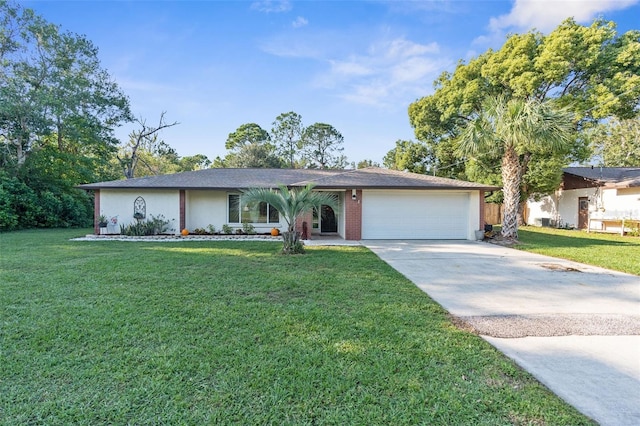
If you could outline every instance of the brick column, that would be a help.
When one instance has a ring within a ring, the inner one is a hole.
[[[352,196],[352,190],[345,190],[345,240],[360,240],[362,233],[362,190],[356,190],[356,199],[354,200]]]
[[[186,228],[186,197],[185,190],[180,190],[179,193],[179,216],[180,228],[177,233],[179,233],[184,229]]]
[[[301,233],[302,237],[310,240],[312,237],[313,213],[311,210],[297,217],[296,224],[296,231]],[[306,236],[305,232],[303,223],[306,223]]]
[[[94,190],[94,232],[95,236],[100,234],[99,221],[98,219],[100,215],[100,191],[101,190],[98,189]]]

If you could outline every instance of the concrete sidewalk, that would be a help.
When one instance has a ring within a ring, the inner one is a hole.
[[[409,279],[452,314],[478,326],[483,338],[515,361],[559,396],[602,425],[640,425],[640,277],[525,252],[481,242],[455,241],[362,241],[364,245]],[[509,329],[523,325],[523,321],[532,326],[517,338],[491,337],[500,334],[491,332],[492,327]]]

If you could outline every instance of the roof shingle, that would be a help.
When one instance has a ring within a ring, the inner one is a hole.
[[[603,186],[620,188],[629,187],[635,187],[640,186],[640,167],[568,167],[563,169],[563,172],[596,182]]]
[[[296,186],[304,186],[313,182],[318,189],[374,189],[460,189],[495,190],[499,188],[489,185],[374,167],[354,170],[302,169],[244,169],[218,168],[172,174],[94,183],[78,186],[82,189],[190,189],[233,190],[257,187],[274,188],[281,184],[291,187]]]

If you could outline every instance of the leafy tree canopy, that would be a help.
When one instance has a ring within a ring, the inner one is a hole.
[[[287,163],[288,167],[294,168],[301,163],[301,151],[304,143],[303,139],[304,127],[302,123],[302,116],[292,111],[291,112],[283,113],[276,117],[271,132],[271,140],[275,143],[278,155]]]
[[[232,167],[245,168],[249,167],[264,168],[344,168],[347,164],[346,157],[340,153],[343,151],[343,137],[333,126],[323,123],[316,123],[308,127],[304,127],[301,115],[291,111],[279,115],[272,124],[272,128],[270,133],[255,123],[248,123],[242,125],[228,136],[225,146],[229,151],[223,158],[217,157],[213,162],[212,167]]]
[[[55,135],[57,150],[80,155],[91,155],[115,146],[116,142],[113,136],[114,127],[131,119],[128,99],[106,71],[100,65],[97,48],[83,36],[61,31],[56,25],[50,24],[31,10],[6,1],[0,1],[0,131],[3,154],[2,161],[20,165],[24,164],[28,155],[43,146],[45,137]]]
[[[429,156],[429,150],[427,145],[419,142],[403,140],[398,140],[394,149],[390,150],[383,158],[383,163],[385,167],[394,170],[406,171],[423,174],[427,173],[427,163]]]
[[[517,239],[518,211],[524,172],[527,168],[533,153],[561,153],[568,149],[572,127],[572,115],[565,111],[554,109],[549,101],[541,102],[534,98],[525,100],[517,98],[508,99],[504,96],[488,97],[483,103],[481,113],[471,121],[462,131],[457,151],[464,156],[473,156],[477,154],[484,156],[494,156],[500,158],[503,189],[504,215],[502,226],[502,236],[511,239]]]
[[[324,123],[315,123],[305,129],[303,136],[304,144],[304,157],[308,168],[331,169],[341,169],[345,167],[347,163],[345,156],[341,154],[344,149],[343,145],[344,139],[341,133],[331,125]]]
[[[242,197],[243,203],[249,204],[259,202],[264,202],[269,204],[278,211],[287,224],[287,231],[283,232],[283,254],[298,254],[304,252],[303,245],[300,239],[301,235],[296,229],[297,220],[302,214],[322,205],[327,205],[335,209],[338,209],[338,200],[335,194],[324,192],[313,191],[314,184],[310,184],[304,187],[295,187],[290,189],[283,185],[279,185],[279,190],[277,191],[265,188],[252,188],[243,192]]]
[[[435,82],[435,93],[418,100],[409,106],[409,117],[417,138],[427,146],[425,160],[430,168],[440,175],[467,179],[472,175],[477,180],[493,184],[501,152],[479,152],[471,159],[457,150],[460,134],[467,124],[482,112],[485,98],[495,96],[504,96],[508,99],[534,99],[538,101],[552,101],[556,108],[566,107],[574,113],[575,132],[572,138],[572,147],[561,152],[525,150],[518,154],[531,156],[523,172],[524,195],[548,190],[551,182],[538,173],[541,169],[527,166],[543,162],[566,165],[572,161],[584,161],[589,157],[588,142],[582,130],[607,117],[631,118],[637,115],[640,102],[640,32],[635,30],[617,36],[614,23],[597,20],[589,26],[578,25],[574,20],[568,19],[547,36],[537,32],[511,35],[499,50],[490,50],[467,62],[460,62],[453,73],[445,72]],[[558,180],[559,168],[551,179]]]
[[[636,118],[623,120],[613,119],[596,127],[591,133],[591,137],[593,149],[602,166],[609,167],[640,167],[640,118]]]
[[[284,160],[277,155],[276,148],[271,142],[271,138],[268,132],[255,123],[247,123],[240,126],[233,132],[229,134],[225,146],[230,152],[223,158],[217,157],[213,163],[213,167],[248,168],[281,168]]]
[[[238,150],[244,146],[250,144],[261,144],[270,142],[270,137],[268,132],[255,123],[247,123],[240,126],[233,132],[229,134],[224,147],[229,150]]]

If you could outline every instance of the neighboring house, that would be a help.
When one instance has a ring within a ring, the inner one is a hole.
[[[538,201],[528,201],[528,225],[567,227],[603,231],[622,232],[622,219],[640,220],[640,167],[570,167],[563,169],[563,177],[561,186],[553,195],[547,196]]]
[[[244,206],[241,201],[241,190],[254,187],[275,188],[280,184],[296,188],[314,182],[315,190],[333,192],[338,198],[340,207],[335,211],[326,205],[298,220],[306,223],[309,238],[317,234],[335,235],[348,240],[375,239],[475,239],[475,231],[484,229],[484,193],[498,188],[481,184],[373,167],[355,170],[274,169],[209,169],[175,174],[87,184],[79,188],[95,191],[96,233],[100,233],[96,219],[102,214],[117,220],[119,226],[135,222],[134,213],[138,213],[137,217],[163,216],[172,221],[172,234],[184,229],[206,228],[210,224],[219,230],[224,224],[240,229],[243,222],[251,223],[258,232],[268,232],[274,227],[283,228],[285,224],[276,211],[264,203],[256,206]]]

